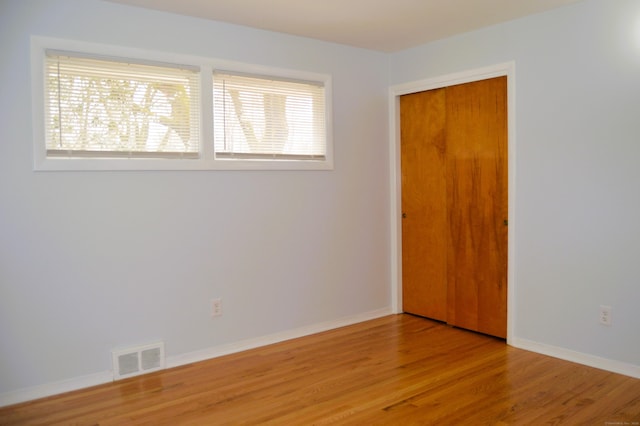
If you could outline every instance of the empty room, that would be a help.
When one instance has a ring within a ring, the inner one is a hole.
[[[0,425],[233,424],[596,424],[640,424],[640,5],[637,0],[380,0],[0,0],[0,373]]]

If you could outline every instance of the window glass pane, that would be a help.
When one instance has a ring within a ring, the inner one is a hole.
[[[216,158],[257,158],[306,159],[323,160],[326,154],[325,114],[325,96],[323,83],[281,80],[247,75],[216,72],[214,76],[214,135]]]
[[[200,114],[199,81],[197,70],[168,65],[131,63],[118,60],[97,59],[65,53],[47,52],[45,90],[47,136],[46,140],[47,156],[152,157],[197,156],[199,149],[199,118]]]

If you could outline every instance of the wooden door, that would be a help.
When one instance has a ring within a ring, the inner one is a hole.
[[[403,311],[443,321],[447,321],[447,253],[448,249],[447,238],[448,219],[447,214],[447,176],[446,172],[447,152],[445,133],[446,120],[445,89],[439,89],[402,96],[400,99],[402,192],[402,269]]]
[[[401,97],[401,153],[402,169],[403,309],[408,312],[444,321],[456,326],[506,338],[507,252],[507,113],[506,76],[408,95]]]

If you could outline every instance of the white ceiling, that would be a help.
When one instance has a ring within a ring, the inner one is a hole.
[[[393,52],[465,32],[573,3],[581,0],[107,0],[113,2],[225,22],[323,40],[358,47],[386,52]]]

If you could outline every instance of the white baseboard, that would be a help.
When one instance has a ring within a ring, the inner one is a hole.
[[[0,394],[0,407],[6,406],[67,392],[111,382],[114,378],[111,370],[102,372],[41,385]]]
[[[268,335],[219,346],[185,354],[168,357],[165,362],[166,368],[170,368],[259,347],[354,324],[393,314],[391,308],[389,307],[352,316]],[[106,383],[113,381],[113,371],[105,371],[98,373],[64,380],[0,394],[0,407],[11,405]]]
[[[301,337],[326,331],[362,322],[393,314],[391,308],[385,308],[378,310],[372,311],[331,321],[315,324],[308,326],[241,341],[175,356],[167,357],[166,362],[167,368],[175,367],[243,351]]]
[[[513,338],[510,344],[515,347],[561,359],[616,373],[636,378],[640,378],[640,365],[631,364],[583,353],[559,347],[549,345],[521,338]]]

